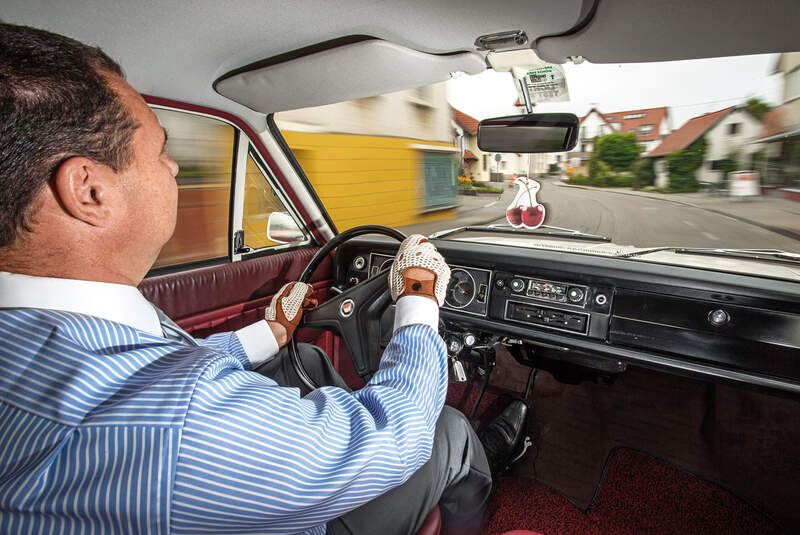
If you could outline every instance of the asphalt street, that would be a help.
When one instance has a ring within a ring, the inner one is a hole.
[[[629,195],[617,192],[561,186],[555,180],[541,181],[542,188],[537,198],[547,209],[545,224],[606,236],[619,245],[631,245],[639,247],[663,246],[730,248],[775,249],[800,253],[800,241],[742,221],[730,216],[672,202],[679,199],[680,195],[664,195],[663,199]],[[496,196],[465,197],[458,218],[401,228],[406,233],[417,232],[425,234],[468,224],[504,223],[506,209],[513,199],[516,189],[508,189],[498,201]]]

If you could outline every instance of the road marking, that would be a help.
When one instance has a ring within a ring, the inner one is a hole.
[[[691,227],[695,227],[697,225],[691,221],[687,220],[683,220],[683,223]]]
[[[719,238],[713,234],[708,232],[701,232],[702,235],[711,240],[719,240]]]
[[[486,208],[490,207],[499,202],[499,200],[495,200],[483,206],[485,208]]]

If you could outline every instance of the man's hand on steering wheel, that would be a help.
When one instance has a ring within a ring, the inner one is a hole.
[[[450,269],[437,249],[422,235],[416,234],[410,236],[403,241],[397,252],[389,273],[388,278],[392,298],[395,302],[401,297],[408,295],[424,296],[437,302],[438,306],[443,306],[446,291],[450,277]]]
[[[313,309],[317,305],[317,301],[309,296],[313,293],[312,285],[300,282],[288,282],[275,295],[266,310],[265,317],[275,337],[279,347],[283,347],[292,336],[301,320],[303,312]]]

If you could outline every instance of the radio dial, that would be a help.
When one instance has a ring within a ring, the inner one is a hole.
[[[571,303],[577,303],[582,302],[584,297],[584,293],[582,289],[577,287],[571,287],[568,292],[568,298]]]
[[[511,282],[511,287],[512,291],[516,293],[520,293],[524,291],[525,287],[525,282],[521,279],[517,278],[513,278]]]

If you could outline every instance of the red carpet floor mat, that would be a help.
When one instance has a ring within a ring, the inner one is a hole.
[[[624,534],[781,534],[777,526],[753,508],[724,489],[647,455],[627,449],[617,449],[607,467],[599,491],[588,513],[583,512],[561,495],[534,480],[519,478],[507,478],[500,481],[497,493],[489,509],[487,535],[498,535],[514,529],[529,529],[539,531],[544,535],[591,534],[605,535]]]

